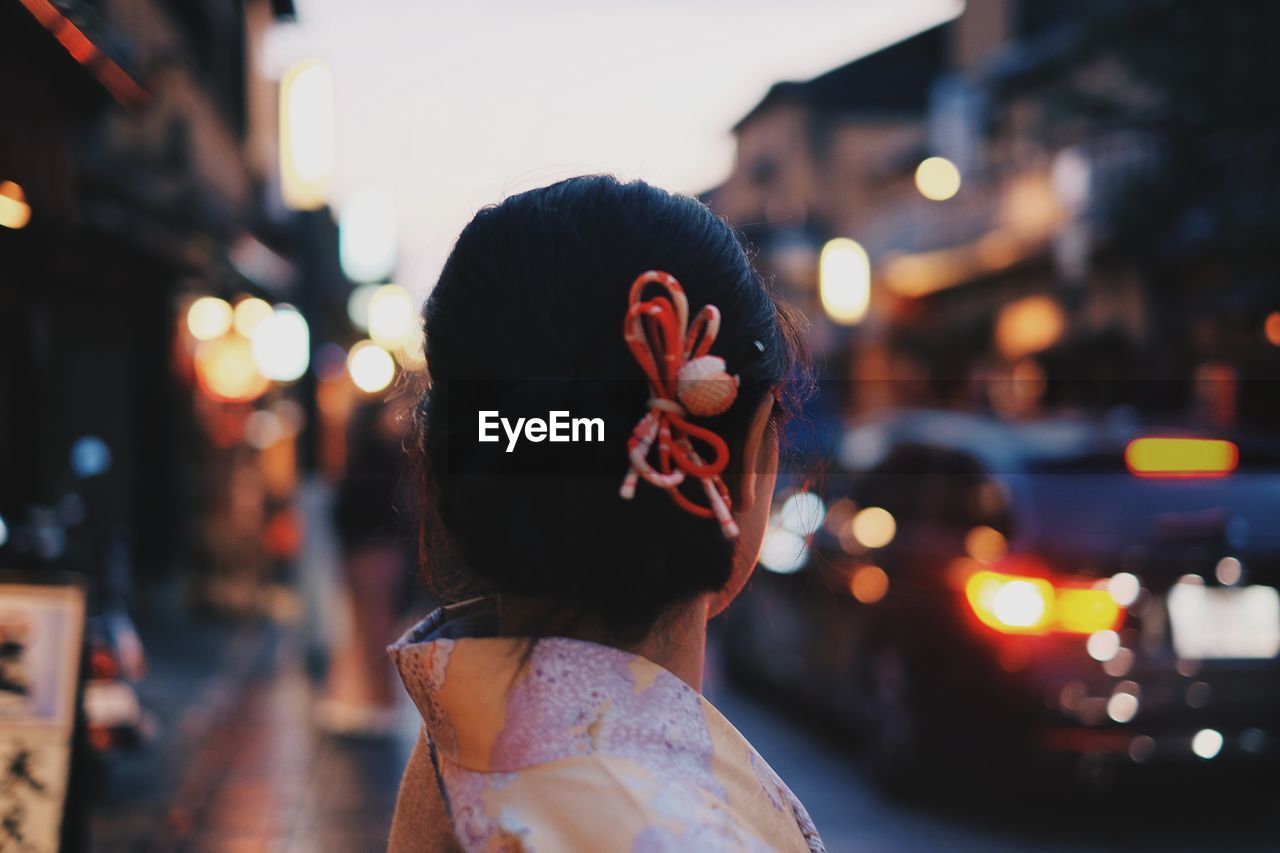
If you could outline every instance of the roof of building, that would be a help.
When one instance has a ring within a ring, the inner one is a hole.
[[[762,100],[732,127],[735,133],[769,108],[782,103],[805,104],[823,112],[869,115],[921,114],[926,107],[932,82],[945,67],[948,53],[947,23],[931,28],[850,62],[807,81],[800,82],[788,81],[774,84]]]

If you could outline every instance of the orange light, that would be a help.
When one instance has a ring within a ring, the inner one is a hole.
[[[0,183],[0,227],[12,229],[20,229],[26,226],[30,220],[31,210],[22,187],[15,182],[7,180]]]
[[[981,525],[971,529],[966,535],[964,542],[966,553],[972,558],[980,562],[991,563],[1003,557],[1007,550],[1007,540],[1003,534],[991,527],[985,525]]]
[[[982,623],[1003,633],[1018,634],[1040,634],[1051,632],[1091,634],[1097,631],[1114,629],[1120,621],[1121,610],[1106,590],[1055,585],[1045,578],[1011,575],[984,570],[973,573],[965,584],[966,599],[974,613]]]
[[[76,61],[90,70],[104,87],[123,105],[139,105],[149,99],[148,93],[114,61],[100,50],[69,17],[47,0],[19,0],[44,28],[50,32]]]
[[[271,383],[257,369],[253,360],[251,343],[240,335],[230,334],[214,340],[201,342],[196,350],[195,361],[196,376],[201,388],[213,399],[225,402],[250,402],[267,391]]]
[[[850,578],[850,591],[854,598],[863,604],[873,604],[882,600],[888,592],[889,586],[889,579],[884,570],[874,565],[866,565],[857,569]]]
[[[1213,439],[1158,437],[1146,437],[1130,441],[1125,452],[1125,461],[1131,473],[1144,477],[1220,477],[1234,471],[1238,463],[1238,450],[1235,444],[1229,441]]]
[[[1280,311],[1276,311],[1269,314],[1264,321],[1264,333],[1269,343],[1275,346],[1280,346]]]
[[[987,571],[978,571],[971,576],[965,587],[966,597],[975,614],[984,624],[1006,633],[1042,633],[1052,622],[1054,590],[1049,582],[1041,578],[1010,576]]]
[[[1107,589],[1062,588],[1057,590],[1055,613],[1059,629],[1069,633],[1092,634],[1098,631],[1114,630],[1121,616],[1120,607]]]

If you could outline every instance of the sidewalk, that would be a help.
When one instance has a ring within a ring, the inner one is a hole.
[[[160,720],[161,733],[154,743],[115,759],[99,785],[92,823],[93,850],[108,853],[128,851],[377,851],[385,849],[399,779],[420,723],[406,703],[403,728],[391,741],[341,741],[316,732],[310,724],[313,689],[305,672],[296,635],[264,619],[255,623],[201,622],[140,627],[152,670],[140,691],[144,705]]]

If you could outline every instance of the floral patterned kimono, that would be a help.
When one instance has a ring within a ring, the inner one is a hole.
[[[490,636],[476,601],[435,612],[388,649],[425,724],[402,781],[389,847],[394,852],[447,850],[486,851],[820,851],[825,849],[803,806],[739,732],[695,690],[667,670],[646,659],[612,647],[566,638],[541,639],[526,660],[523,640]]]

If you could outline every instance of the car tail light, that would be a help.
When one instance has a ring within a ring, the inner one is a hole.
[[[119,675],[119,668],[114,655],[107,646],[95,646],[90,652],[90,675],[91,679],[108,681],[116,679]]]
[[[1107,590],[1063,582],[1055,583],[1044,577],[1026,576],[983,570],[972,574],[965,583],[965,597],[971,609],[982,623],[1002,633],[1019,634],[1041,634],[1051,632],[1086,634],[1116,628],[1122,616],[1121,609]]]
[[[1222,477],[1236,470],[1239,458],[1238,447],[1230,441],[1215,439],[1163,437],[1146,437],[1131,440],[1125,450],[1126,464],[1131,473],[1141,477]]]

